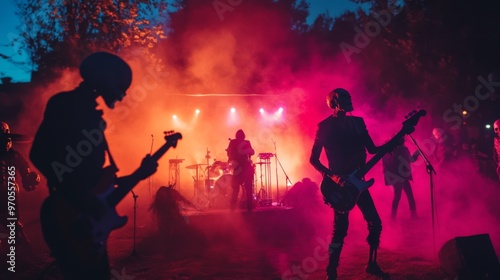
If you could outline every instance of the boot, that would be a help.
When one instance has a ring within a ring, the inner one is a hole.
[[[366,268],[366,272],[371,275],[377,276],[381,277],[385,279],[389,276],[389,274],[381,270],[381,269],[377,263],[375,262],[369,262]]]
[[[389,274],[382,271],[378,264],[377,263],[377,249],[374,247],[370,247],[370,252],[368,264],[365,270],[368,274],[376,276],[381,277],[384,279],[389,279]]]
[[[331,243],[329,246],[329,255],[330,253],[329,263],[326,270],[327,272],[327,280],[336,280],[337,278],[337,268],[339,264],[340,254],[342,250],[343,245],[338,243]]]

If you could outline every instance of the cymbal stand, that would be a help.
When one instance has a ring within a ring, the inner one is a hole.
[[[207,147],[206,157],[205,155],[207,167],[206,166],[206,172],[206,178],[204,183],[206,196],[209,198],[209,202],[208,206],[213,206],[215,202],[214,201],[213,189],[214,187],[211,183],[210,176],[210,172],[211,168],[210,161],[211,158],[209,149]]]

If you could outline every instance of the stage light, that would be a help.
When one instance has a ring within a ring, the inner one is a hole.
[[[259,110],[261,114],[265,114],[263,113],[265,112],[263,108],[259,108],[261,109]]]
[[[177,115],[174,114],[172,117],[173,119],[177,119]]]
[[[199,113],[200,115],[200,110],[198,109],[197,108],[195,112],[197,116]]]
[[[465,110],[463,110],[462,112],[462,116],[463,114],[464,116],[468,114],[469,113]]]
[[[491,125],[489,124],[487,124],[485,125],[486,129],[491,129]]]
[[[235,113],[236,109],[233,107],[230,109],[231,113]]]

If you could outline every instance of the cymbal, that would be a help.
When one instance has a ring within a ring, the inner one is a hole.
[[[4,133],[0,134],[0,139],[5,138],[11,138],[13,142],[24,143],[30,143],[34,140],[32,138],[25,135],[19,134],[18,134]]]
[[[260,164],[258,165],[266,164],[270,164],[270,162],[257,162],[253,164]]]
[[[170,158],[169,163],[181,163],[186,159],[171,159]]]
[[[194,164],[192,165],[186,166],[186,169],[196,169],[201,166],[206,165],[208,164]]]

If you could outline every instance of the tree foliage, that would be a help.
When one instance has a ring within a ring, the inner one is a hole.
[[[140,0],[96,0],[84,1],[52,0],[48,1],[28,0],[18,1],[19,15],[23,23],[20,34],[25,40],[25,47],[31,57],[32,62],[37,66],[39,72],[45,72],[58,67],[77,66],[83,57],[96,50],[103,50],[118,53],[128,48],[137,47],[146,49],[154,47],[160,38],[165,38],[165,31],[164,27],[167,5],[165,1],[157,0],[144,1]]]
[[[381,92],[385,99],[398,95],[430,100],[434,100],[434,110],[440,113],[453,106],[453,101],[463,105],[465,97],[474,96],[475,90],[480,83],[477,78],[499,70],[500,56],[497,50],[500,45],[500,19],[496,14],[500,6],[499,2],[483,0],[475,1],[455,1],[407,0],[403,1],[385,0],[358,0],[357,3],[369,3],[371,7],[368,12],[361,10],[357,13],[356,26],[363,30],[371,23],[377,23],[382,27],[377,35],[370,38],[370,44],[359,53],[352,57],[376,73],[364,73],[368,85],[373,85],[372,90]],[[387,26],[382,25],[377,17],[388,11],[390,16]],[[351,20],[343,17],[339,20],[345,24]]]

